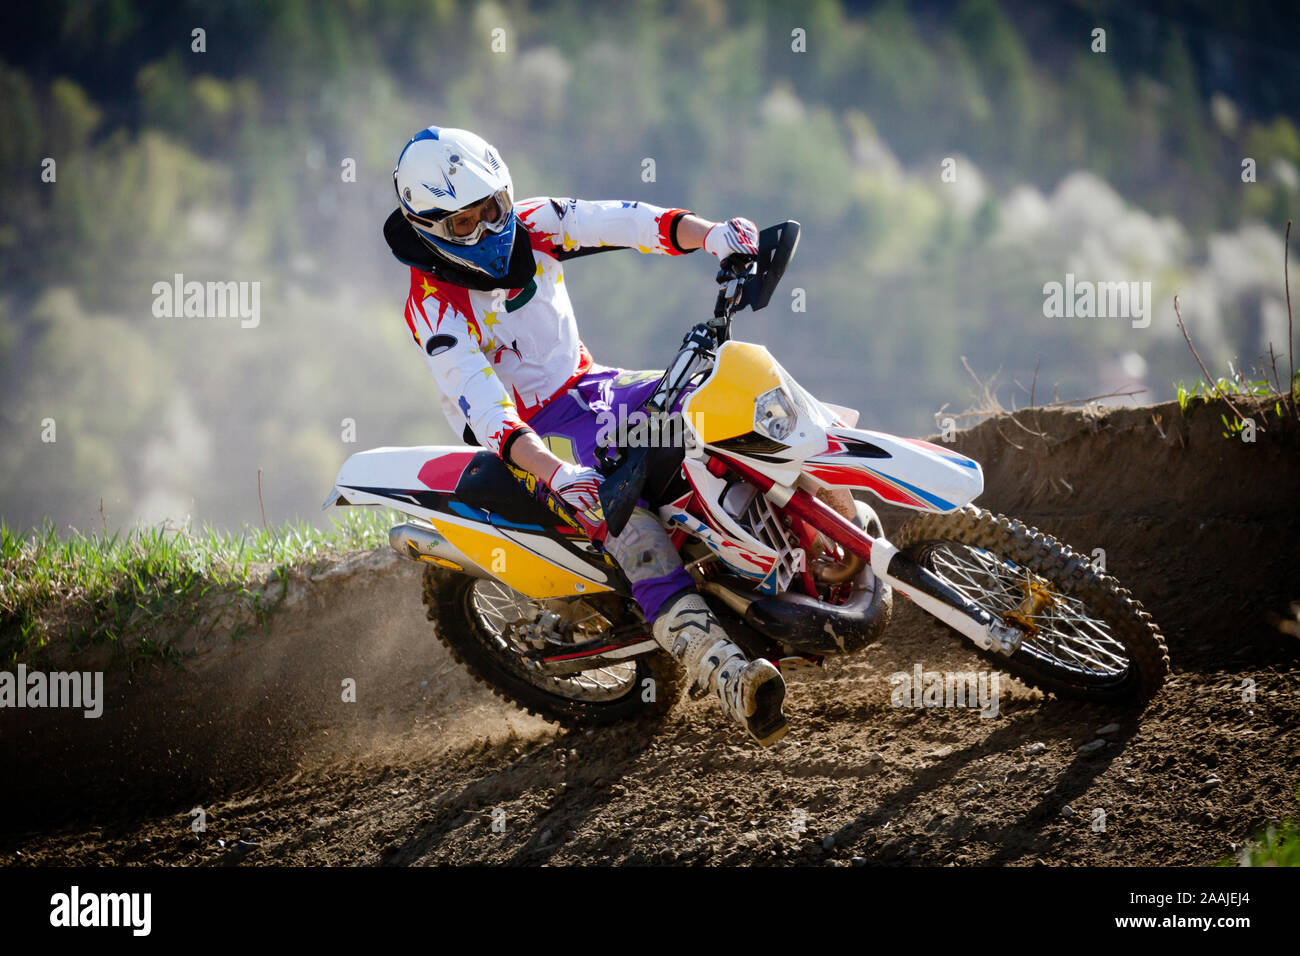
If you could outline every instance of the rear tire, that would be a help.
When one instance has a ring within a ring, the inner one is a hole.
[[[496,695],[528,713],[571,729],[662,718],[676,703],[682,691],[682,669],[662,650],[627,660],[628,669],[635,665],[635,678],[628,681],[628,691],[609,700],[580,700],[547,689],[533,680],[546,680],[514,663],[511,653],[502,647],[473,605],[474,588],[481,580],[427,566],[423,583],[423,600],[437,636],[458,663]],[[654,687],[653,700],[644,700],[648,687]]]
[[[1158,628],[1139,602],[1111,576],[1097,571],[1086,558],[1054,538],[1019,521],[969,505],[951,514],[925,514],[906,523],[891,540],[905,555],[934,572],[1004,622],[1025,630],[1022,621],[1035,628],[1010,658],[976,648],[977,653],[1031,685],[1062,697],[1114,704],[1143,706],[1159,691],[1169,672],[1168,652]],[[1106,658],[1122,649],[1128,667],[1119,673],[1092,672],[1068,660],[1087,656],[1113,667]],[[988,554],[1000,559],[988,579],[1004,589],[987,588],[988,600],[977,599],[979,565]],[[965,553],[974,556],[969,576],[953,562]],[[1041,609],[1035,604],[1039,594],[1050,595]]]

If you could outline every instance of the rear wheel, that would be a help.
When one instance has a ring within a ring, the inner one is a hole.
[[[428,619],[434,623],[436,635],[461,665],[499,696],[531,714],[570,728],[590,727],[661,716],[673,707],[681,692],[680,668],[662,650],[575,674],[551,675],[527,665],[524,654],[529,648],[520,631],[544,609],[574,614],[582,620],[574,632],[578,639],[593,637],[616,622],[617,613],[556,601],[535,601],[495,580],[473,578],[430,567],[425,570],[423,593]]]
[[[973,602],[1024,635],[1017,652],[1009,658],[981,650],[983,656],[1032,685],[1061,696],[1094,701],[1143,705],[1160,689],[1169,671],[1168,652],[1159,630],[1138,601],[1113,578],[1093,568],[1087,558],[1048,535],[1018,521],[971,506],[949,514],[920,516],[904,525],[891,542]]]

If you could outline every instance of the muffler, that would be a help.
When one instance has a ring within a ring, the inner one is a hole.
[[[391,528],[389,536],[390,545],[395,551],[408,559],[430,564],[466,574],[473,577],[488,578],[489,574],[471,561],[457,548],[449,542],[430,524],[415,519]]]

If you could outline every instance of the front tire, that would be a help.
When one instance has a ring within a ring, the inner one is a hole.
[[[661,650],[630,659],[617,665],[574,676],[586,680],[553,678],[525,668],[517,655],[511,651],[511,640],[488,622],[491,617],[483,612],[484,596],[511,596],[519,603],[532,603],[496,580],[475,578],[427,567],[423,583],[423,600],[437,636],[458,663],[498,696],[530,714],[571,729],[661,718],[674,706],[683,688],[680,667]]]
[[[881,638],[891,623],[893,612],[893,591],[889,584],[879,578],[871,570],[871,578],[876,592],[867,613],[873,620],[869,633],[864,645],[874,644]],[[865,530],[874,538],[885,538],[883,523],[867,502],[855,499],[855,506],[858,513],[857,524]],[[869,562],[866,570],[870,570]]]
[[[1122,705],[1144,706],[1161,688],[1170,670],[1165,642],[1149,613],[1114,578],[1093,568],[1087,559],[1053,537],[1020,522],[970,505],[949,514],[923,514],[904,525],[892,541],[906,556],[919,563],[1006,624],[1020,629],[1026,636],[1010,658],[976,648],[981,655],[1031,685],[1063,697]]]

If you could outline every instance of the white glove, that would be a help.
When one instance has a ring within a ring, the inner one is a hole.
[[[737,253],[754,256],[758,255],[758,230],[753,222],[744,218],[733,218],[725,222],[717,223],[707,231],[703,245],[704,249],[721,260]]]
[[[586,513],[599,508],[599,488],[603,480],[601,474],[594,469],[562,462],[546,482],[552,492],[577,511]]]

